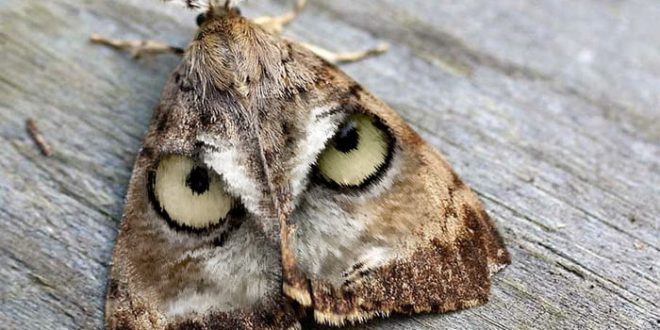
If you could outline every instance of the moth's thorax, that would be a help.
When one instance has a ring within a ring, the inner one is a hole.
[[[291,97],[303,90],[311,90],[320,69],[325,65],[321,61],[276,35],[271,34],[243,17],[235,14],[210,17],[203,23],[194,39],[188,47],[184,61],[189,63],[191,74],[196,75],[203,87],[232,92],[246,102],[271,101],[272,98]]]

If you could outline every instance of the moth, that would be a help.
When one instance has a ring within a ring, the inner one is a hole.
[[[474,192],[459,178],[439,152],[421,139],[393,110],[346,75],[333,62],[367,56],[371,51],[342,57],[280,36],[279,31],[302,9],[303,1],[287,15],[250,20],[240,15],[234,3],[184,1],[191,7],[204,5],[196,34],[185,50],[154,42],[131,42],[95,37],[95,41],[134,51],[136,55],[152,52],[178,52],[183,58],[166,83],[133,168],[109,275],[105,312],[107,329],[300,329],[300,319],[309,314],[320,324],[338,326],[396,313],[448,312],[486,303],[493,274],[511,262],[508,252]]]

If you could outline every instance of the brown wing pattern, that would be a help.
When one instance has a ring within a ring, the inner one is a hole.
[[[389,108],[371,96],[340,72],[335,72],[335,86],[346,86],[347,91],[353,90],[341,102],[348,108],[358,108],[379,118],[389,128],[397,141],[392,162],[385,177],[368,191],[361,191],[357,197],[345,192],[329,193],[321,188],[310,188],[297,210],[305,217],[293,215],[291,224],[296,230],[291,249],[295,251],[297,260],[310,282],[289,295],[301,303],[310,305],[317,321],[335,325],[366,320],[374,316],[394,313],[446,312],[478,305],[487,302],[491,275],[510,262],[509,256],[489,217],[474,193],[460,180],[440,154],[423,141]],[[342,211],[328,212],[319,211],[319,200],[324,200],[323,207]],[[306,289],[311,293],[308,300],[304,293]],[[320,229],[335,226],[335,231]]]

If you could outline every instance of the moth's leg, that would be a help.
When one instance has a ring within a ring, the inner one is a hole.
[[[295,19],[300,13],[306,4],[306,0],[297,0],[294,8],[290,11],[282,15],[278,16],[264,16],[253,19],[253,22],[259,25],[266,30],[271,33],[278,34],[282,32],[283,28]]]
[[[118,39],[102,36],[94,33],[90,37],[91,42],[108,46],[116,49],[128,51],[134,58],[138,58],[143,55],[151,55],[169,53],[175,54],[180,56],[184,54],[184,49],[166,44],[162,42],[151,40],[132,40]]]
[[[348,63],[357,61],[373,56],[381,54],[387,51],[390,46],[386,44],[382,44],[376,47],[360,51],[350,52],[334,52],[318,46],[306,43],[299,43],[310,50],[322,58],[331,63],[335,64]]]

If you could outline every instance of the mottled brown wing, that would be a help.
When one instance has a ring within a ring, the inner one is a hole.
[[[154,121],[136,162],[130,183],[120,231],[116,242],[108,284],[105,314],[107,329],[286,329],[299,327],[296,314],[281,293],[279,247],[266,239],[258,222],[258,215],[240,209],[247,206],[238,206],[219,224],[203,229],[187,227],[163,210],[155,199],[153,175],[159,164],[172,155],[199,159],[201,163],[226,156],[232,149],[223,152],[212,148],[200,147],[186,130],[196,126],[197,117],[186,109],[164,101],[153,116],[162,122],[171,123],[161,127]],[[222,169],[215,169],[210,162],[206,168],[210,176],[222,173]],[[233,159],[226,162],[228,166],[240,166],[243,160]],[[165,89],[165,96],[179,88],[170,83]],[[191,126],[176,124],[187,121]]]
[[[132,174],[120,230],[116,242],[109,279],[105,316],[108,329],[286,329],[299,328],[297,315],[281,291],[282,286],[279,242],[267,236],[272,216],[271,197],[264,182],[256,140],[245,119],[245,106],[241,105],[240,92],[219,90],[205,76],[219,66],[199,65],[200,58],[208,53],[192,54],[189,48],[182,62],[172,75],[165,87]],[[213,51],[221,47],[202,39],[193,41],[191,48]],[[245,21],[235,17],[237,29],[244,29]],[[223,35],[208,33],[214,41]]]
[[[295,266],[285,269],[285,293],[303,305],[311,307],[318,322],[336,325],[367,320],[375,316],[395,313],[446,312],[478,305],[487,302],[492,275],[511,261],[490,219],[473,191],[463,183],[440,154],[421,139],[392,109],[369,94],[336,68],[329,68],[326,74],[334,89],[327,102],[338,105],[335,112],[360,113],[373,117],[392,138],[391,153],[377,178],[371,178],[356,188],[337,185],[310,184],[306,192],[301,195],[288,223],[289,241],[284,241],[283,251],[291,251]]]

